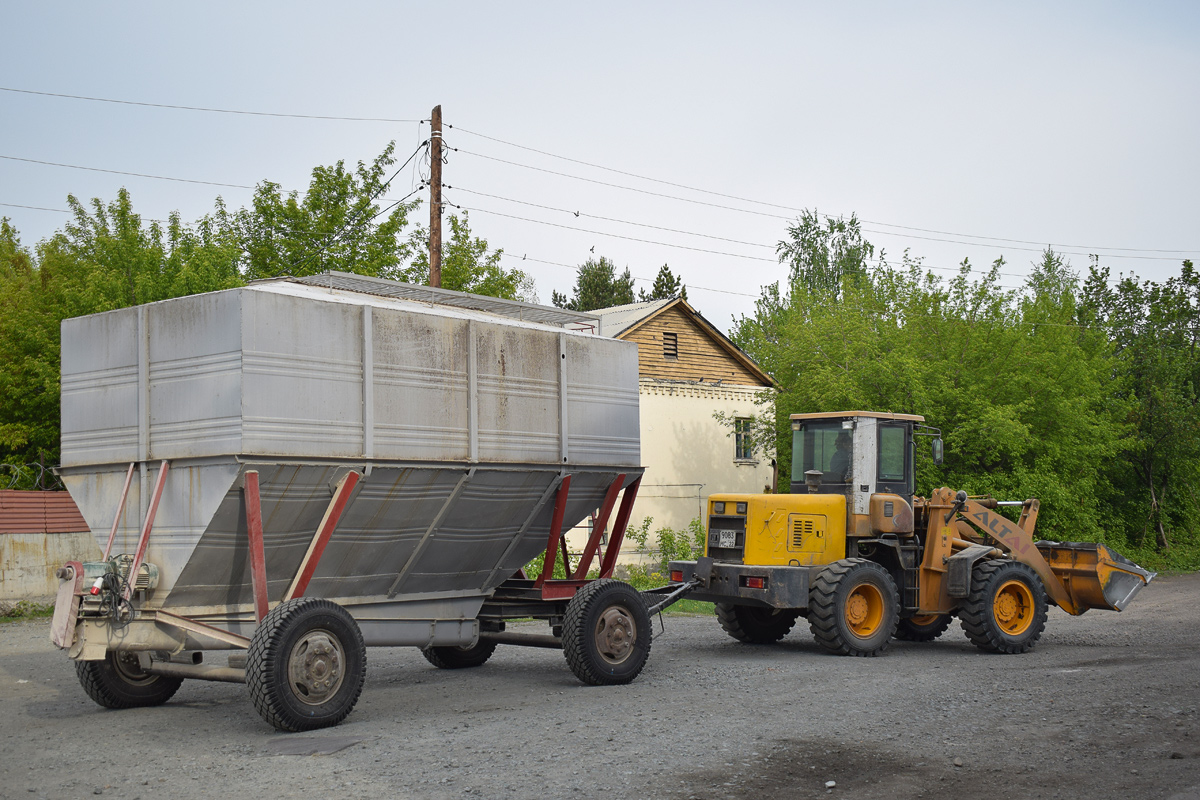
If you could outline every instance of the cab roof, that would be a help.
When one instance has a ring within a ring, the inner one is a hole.
[[[921,423],[925,421],[924,417],[919,415],[892,413],[894,412],[852,411],[841,411],[839,412],[826,412],[794,414],[790,415],[790,420],[837,419],[861,417],[909,421]]]

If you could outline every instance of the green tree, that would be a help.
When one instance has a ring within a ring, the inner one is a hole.
[[[354,170],[347,170],[344,161],[314,168],[308,189],[302,197],[297,190],[284,194],[278,184],[267,180],[257,186],[251,208],[234,215],[245,252],[245,273],[249,280],[286,275],[301,276],[332,270],[392,279],[404,279],[406,264],[414,252],[413,240],[405,233],[409,215],[419,204],[419,200],[380,207],[382,195],[389,185],[389,169],[395,162],[393,141],[368,165],[360,161]]]
[[[1195,488],[1200,480],[1200,352],[1200,280],[1190,259],[1183,261],[1180,275],[1161,283],[1124,277],[1113,287],[1109,285],[1109,271],[1094,264],[1085,288],[1085,306],[1091,322],[1109,334],[1115,348],[1114,403],[1123,413],[1132,433],[1123,441],[1119,456],[1106,465],[1116,488],[1116,510],[1137,544],[1165,551],[1181,545],[1180,560],[1200,565],[1200,538],[1196,520],[1200,507]]]
[[[644,302],[679,297],[686,301],[687,299],[686,288],[683,284],[681,278],[674,275],[665,263],[657,274],[653,285],[649,293],[640,290],[638,300]]]
[[[503,249],[490,250],[486,239],[472,236],[469,224],[468,213],[464,211],[461,218],[454,214],[449,217],[450,239],[442,245],[441,288],[514,300],[537,302],[536,291],[533,280],[529,275],[518,269],[506,270],[501,265]],[[418,247],[411,267],[403,272],[401,279],[412,283],[425,284],[429,279],[428,249]],[[427,232],[420,228],[414,233],[413,241],[427,241]]]
[[[587,311],[634,303],[633,279],[628,268],[618,277],[615,266],[611,260],[602,257],[598,259],[590,259],[578,268],[573,294],[570,299],[556,291],[552,293],[552,302],[559,307],[577,311]]]
[[[854,214],[848,219],[826,217],[823,225],[818,211],[804,210],[798,220],[787,227],[787,238],[779,242],[776,249],[779,260],[790,267],[789,285],[803,284],[811,293],[828,298],[838,298],[844,280],[864,277],[874,253],[874,247],[863,238],[859,221]]]

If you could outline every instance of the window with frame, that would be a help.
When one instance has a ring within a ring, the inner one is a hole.
[[[753,447],[751,437],[751,419],[747,418],[736,418],[734,422],[735,444],[735,460],[753,460]]]
[[[663,354],[665,359],[674,360],[678,360],[678,337],[676,333],[670,332],[663,332]]]

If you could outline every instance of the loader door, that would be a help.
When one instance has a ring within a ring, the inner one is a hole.
[[[877,427],[877,447],[878,455],[875,492],[894,494],[905,498],[911,507],[914,493],[913,476],[911,423],[885,422],[881,420]]]

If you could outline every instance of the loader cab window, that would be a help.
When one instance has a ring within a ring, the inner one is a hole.
[[[823,473],[822,487],[833,485],[832,491],[840,493],[843,486],[851,480],[853,457],[853,430],[843,428],[840,421],[806,422],[794,431],[792,477],[793,491],[803,491],[805,471],[816,469]]]
[[[912,483],[910,435],[909,427],[905,424],[880,423],[877,428],[878,445],[877,482],[876,491],[896,494],[910,498],[913,492]]]

